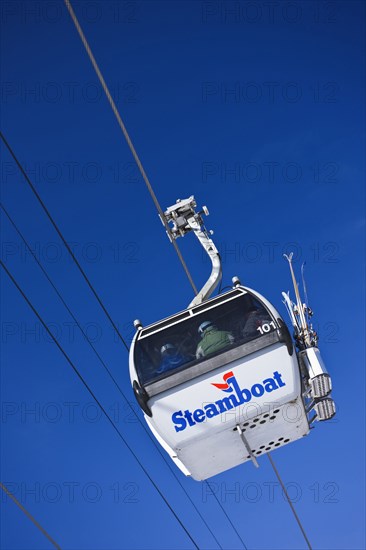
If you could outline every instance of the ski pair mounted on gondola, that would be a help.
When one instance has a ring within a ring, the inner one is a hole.
[[[326,369],[317,346],[318,342],[318,336],[310,321],[313,312],[309,306],[304,276],[304,263],[301,269],[305,301],[306,302],[302,302],[299,291],[292,264],[292,253],[289,255],[284,255],[289,264],[292,279],[295,292],[296,303],[292,302],[288,293],[282,293],[284,303],[288,311],[294,330],[294,338],[298,352],[297,354],[302,375],[303,380],[303,384],[306,390],[303,394],[303,398],[306,403],[306,411],[315,411],[315,416],[310,420],[327,420],[333,417],[335,413],[335,405],[333,400],[329,396],[332,389],[331,379]]]
[[[291,262],[292,256],[288,256],[295,291],[296,303],[292,302],[288,294],[283,294],[295,332],[293,341],[285,322],[272,304],[257,292],[242,285],[237,277],[233,277],[233,289],[209,299],[221,279],[221,263],[219,253],[203,223],[202,214],[208,215],[207,208],[197,214],[194,196],[174,204],[163,213],[170,228],[168,235],[171,240],[193,231],[212,261],[212,272],[205,285],[185,310],[146,327],[136,320],[135,325],[137,330],[130,349],[130,376],[136,398],[154,435],[182,471],[197,480],[203,480],[250,460],[258,467],[257,457],[307,435],[313,420],[327,420],[335,414],[335,407],[330,395],[331,383],[317,347],[317,336],[309,321],[312,311],[301,301]]]

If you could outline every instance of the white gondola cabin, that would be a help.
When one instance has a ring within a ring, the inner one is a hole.
[[[258,456],[301,438],[309,433],[309,412],[314,409],[321,419],[327,419],[334,415],[333,401],[328,397],[331,387],[329,378],[316,348],[296,350],[286,324],[274,307],[260,294],[241,285],[237,277],[231,290],[211,299],[204,299],[217,283],[221,274],[217,252],[202,223],[201,216],[194,211],[194,199],[190,198],[165,212],[168,219],[175,211],[175,233],[194,229],[206,249],[208,248],[213,264],[213,272],[208,283],[186,310],[154,324],[144,327],[136,320],[137,331],[130,349],[130,376],[136,398],[154,435],[183,472],[197,480],[203,480],[250,460],[256,465]],[[319,393],[314,401],[311,390]]]

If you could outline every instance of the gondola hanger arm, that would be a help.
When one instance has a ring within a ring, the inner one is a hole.
[[[195,235],[210,258],[212,265],[212,270],[208,280],[189,305],[189,308],[201,303],[211,295],[219,283],[222,277],[222,272],[220,256],[218,251],[210,236],[214,232],[208,232],[203,223],[202,215],[209,215],[208,209],[204,206],[201,211],[197,213],[195,209],[197,205],[193,195],[187,199],[182,200],[178,199],[175,205],[168,208],[164,213],[164,220],[161,220],[165,226],[169,224],[170,231],[166,231],[171,242],[179,237],[183,237],[188,232],[193,231]]]

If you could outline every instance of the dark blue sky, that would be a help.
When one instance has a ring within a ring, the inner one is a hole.
[[[72,3],[163,208],[194,193],[199,205],[207,204],[212,215],[206,220],[223,258],[224,284],[237,274],[244,284],[261,292],[285,315],[280,293],[292,286],[282,253],[294,250],[296,270],[306,260],[308,290],[323,357],[332,376],[338,413],[330,423],[317,425],[309,437],[272,454],[315,549],[364,549],[364,293],[365,7],[361,1],[236,2],[232,1],[76,1]],[[192,299],[192,293],[68,14],[62,2],[18,1],[1,3],[1,128],[126,339],[133,335],[132,322],[137,316],[146,324],[185,308]],[[2,442],[1,479],[65,550],[191,548],[192,544],[108,422],[99,413],[93,401],[11,282],[3,273],[1,341]],[[2,258],[50,327],[201,548],[216,548],[215,541],[124,401],[7,219],[2,215]],[[129,379],[127,354],[3,145],[1,145],[1,199],[136,410]],[[280,490],[266,456],[256,471],[249,463],[211,479],[220,501],[249,549],[304,549],[304,542]],[[11,501],[2,496],[1,543],[4,550],[49,549],[49,543]],[[243,547],[214,498],[206,493],[205,486],[176,473],[224,548]],[[192,236],[179,243],[197,285],[203,284],[211,268]]]

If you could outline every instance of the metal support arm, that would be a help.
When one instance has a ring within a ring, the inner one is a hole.
[[[207,231],[203,223],[202,214],[209,215],[208,209],[203,207],[202,212],[196,213],[195,209],[197,205],[193,195],[187,199],[182,200],[178,200],[176,204],[168,208],[164,213],[165,220],[170,226],[171,230],[168,236],[170,240],[183,236],[189,231],[193,231],[199,241],[210,258],[212,265],[211,275],[203,287],[189,305],[188,307],[192,307],[201,303],[210,296],[220,282],[222,275],[221,262],[219,254],[217,249],[210,237],[211,232]]]

